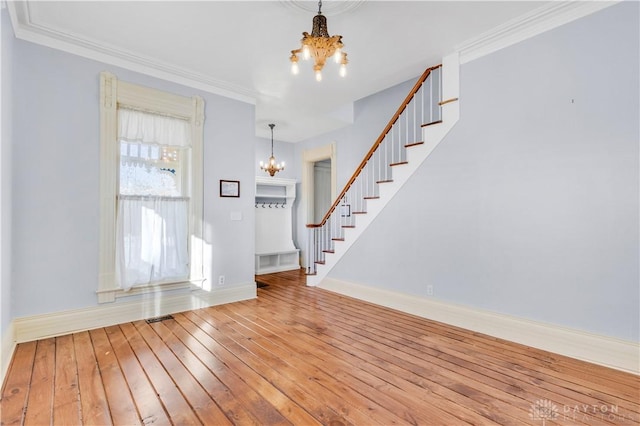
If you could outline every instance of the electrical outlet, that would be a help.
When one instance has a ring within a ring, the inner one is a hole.
[[[220,285],[224,285],[225,283],[225,277],[224,275],[220,275],[218,280],[218,284]]]
[[[427,295],[429,296],[433,296],[434,292],[433,285],[427,285],[426,290]]]

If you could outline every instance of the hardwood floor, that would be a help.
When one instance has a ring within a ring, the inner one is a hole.
[[[639,377],[415,317],[303,285],[304,275],[296,271],[256,277],[267,286],[258,289],[258,299],[181,313],[160,322],[139,321],[18,345],[2,390],[1,424],[108,425],[154,424],[361,425],[420,424],[429,425],[487,424],[634,425],[640,424]]]

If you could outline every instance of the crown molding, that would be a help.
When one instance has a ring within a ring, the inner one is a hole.
[[[229,98],[255,105],[259,93],[237,85],[212,78],[206,75],[183,68],[178,67],[129,51],[121,49],[67,32],[62,31],[37,24],[31,20],[28,1],[10,1],[7,6],[16,38],[70,53],[79,56],[155,77]]]
[[[259,94],[253,90],[220,80],[214,79],[209,76],[176,66],[73,34],[34,23],[30,18],[29,1],[11,1],[5,3],[9,12],[14,32],[17,38],[144,74],[240,101],[256,105]],[[600,10],[620,2],[619,0],[609,1],[553,1],[526,14],[520,16],[460,44],[456,48],[460,58],[460,64],[466,63]],[[291,8],[300,8],[300,2],[282,0],[281,3]],[[348,2],[350,9],[361,5],[360,1]]]
[[[468,40],[456,46],[456,50],[459,54],[461,65],[550,30],[618,3],[621,0],[612,0],[610,1],[552,1],[547,4],[528,13],[520,16],[494,28],[478,36]]]

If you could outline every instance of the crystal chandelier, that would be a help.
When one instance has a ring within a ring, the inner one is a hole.
[[[273,154],[273,129],[275,126],[275,124],[271,124],[267,125],[271,128],[271,155],[269,159],[266,164],[260,160],[260,168],[268,173],[272,177],[278,172],[284,170],[285,164],[284,162],[280,163],[276,163],[276,160]]]
[[[330,36],[327,27],[327,18],[321,13],[322,1],[318,2],[318,13],[313,19],[313,24],[312,33],[303,32],[303,37],[301,41],[302,47],[299,49],[291,51],[292,73],[297,75],[299,71],[298,62],[298,56],[301,52],[304,60],[314,57],[314,70],[317,81],[322,81],[322,75],[321,71],[324,66],[327,59],[333,57],[335,62],[340,64],[340,74],[343,78],[346,74],[347,54],[342,51],[343,44],[341,35]]]

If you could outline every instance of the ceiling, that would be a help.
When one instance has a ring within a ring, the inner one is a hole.
[[[444,55],[454,52],[460,46],[537,10],[551,2],[505,1],[377,1],[371,0],[323,1],[323,12],[328,18],[328,28],[331,35],[341,34],[349,60],[347,77],[338,77],[338,65],[328,62],[323,71],[323,80],[316,83],[310,63],[301,61],[299,75],[291,75],[289,57],[291,50],[299,48],[302,31],[310,32],[317,1],[105,1],[32,1],[7,3],[16,35],[21,38],[194,87],[256,104],[256,135],[270,138],[268,123],[276,123],[275,140],[295,142],[350,124],[353,119],[353,102],[396,84],[418,77],[428,67],[440,63]]]

